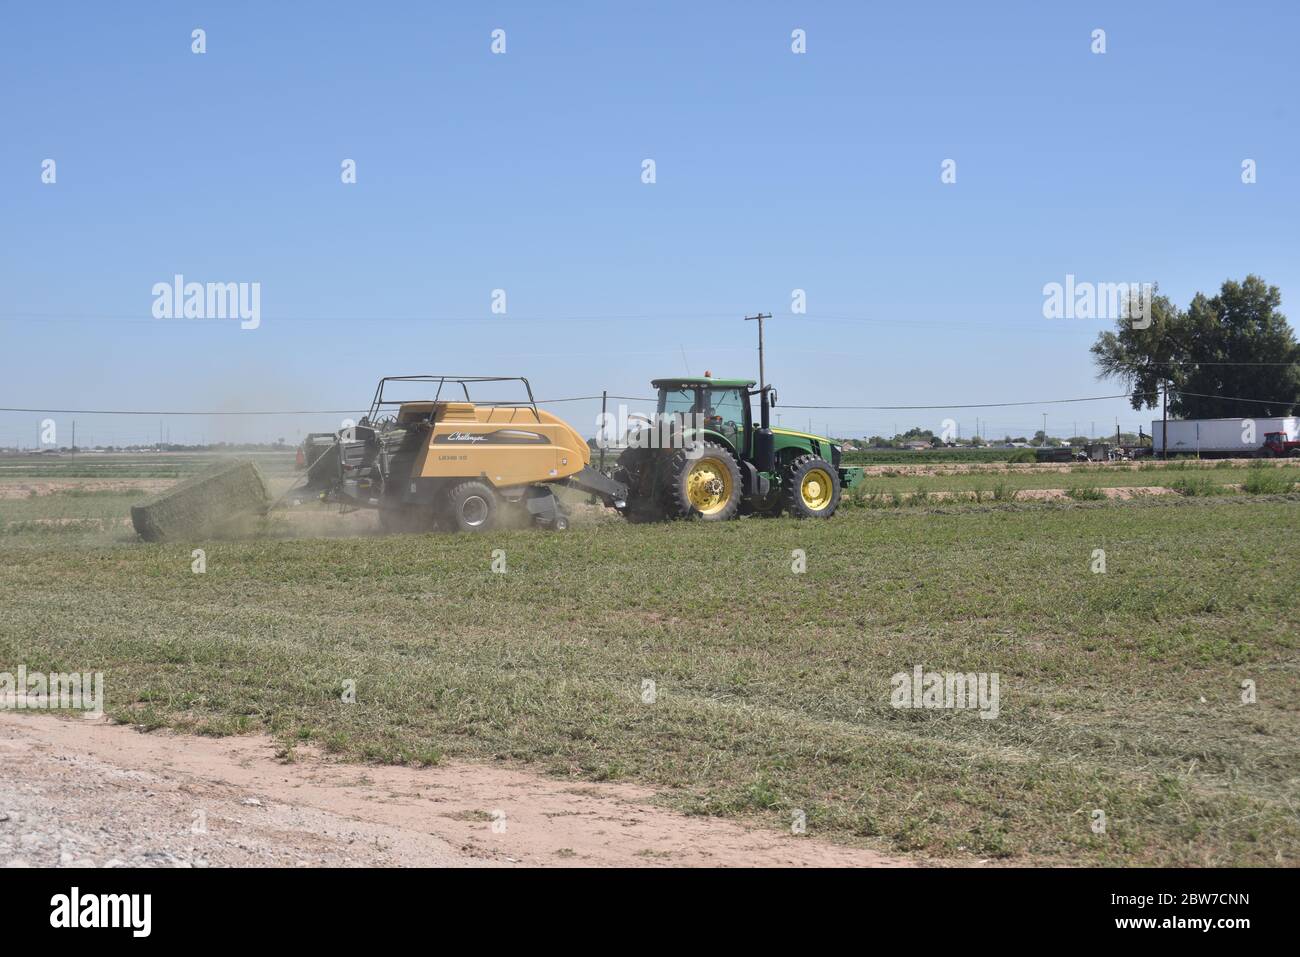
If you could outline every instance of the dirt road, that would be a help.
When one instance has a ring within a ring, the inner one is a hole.
[[[513,769],[454,763],[423,769],[345,764],[311,753],[289,763],[277,759],[273,741],[260,737],[209,738],[138,732],[120,725],[0,710],[0,866],[906,866],[911,862],[818,842],[815,838],[747,827],[731,822],[679,815],[647,804],[651,792],[631,786],[564,782]]]

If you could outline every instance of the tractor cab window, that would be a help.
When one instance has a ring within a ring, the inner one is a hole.
[[[696,399],[695,389],[691,388],[667,389],[662,392],[660,402],[659,412],[664,415],[674,415],[686,418],[695,411]]]
[[[720,389],[714,388],[704,390],[704,405],[705,427],[720,434],[730,442],[735,448],[743,450],[746,400],[740,389],[734,388]]]

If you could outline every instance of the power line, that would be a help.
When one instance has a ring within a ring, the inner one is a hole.
[[[0,407],[0,412],[42,414],[177,416],[251,416],[274,415],[350,415],[358,413],[358,409],[312,410],[173,410],[62,409],[17,407]],[[918,405],[803,405],[781,404],[782,409],[811,410],[876,411],[914,411],[989,408],[1003,408],[1078,403],[1130,398],[1134,395],[1145,395],[1149,393],[1123,393],[1111,395],[1077,398],[1004,402]],[[606,398],[624,401],[647,402],[656,401],[655,397],[600,394],[536,400],[537,405],[555,404],[599,400]],[[1174,389],[1174,393],[1191,396],[1279,406],[1294,405],[1295,401],[1253,399],[1240,397],[1197,393]]]
[[[294,415],[354,414],[357,410],[327,410],[243,411],[219,410],[208,411],[186,410],[175,411],[155,410],[108,410],[25,408],[0,407],[0,412],[59,414],[109,415],[180,416]]]
[[[1131,397],[1135,392],[1113,395],[1081,398],[991,403],[922,405],[857,406],[823,405],[796,405],[782,404],[782,408],[788,409],[878,411],[933,410],[945,410],[950,409],[1008,407],[1088,402]]]
[[[398,322],[498,322],[502,321],[561,322],[637,321],[716,318],[735,319],[734,312],[714,312],[682,313],[533,316],[523,316],[503,314],[451,316],[391,316],[375,315],[353,316],[267,316],[263,318],[281,321],[310,322],[352,322],[375,321]],[[198,324],[223,321],[214,319],[177,317],[168,318],[144,317],[137,313],[63,313],[15,312],[0,315],[0,321],[48,320],[53,321],[133,321],[153,323],[186,323]],[[780,318],[790,321],[892,323],[911,324],[928,321],[942,321],[961,325],[996,324],[998,320],[921,320],[910,318],[888,318],[861,316],[800,315]],[[231,322],[239,317],[228,317]]]
[[[703,319],[734,319],[734,313],[709,313],[635,314],[588,316],[567,315],[553,316],[515,316],[503,314],[451,316],[290,316],[268,315],[262,317],[268,324],[280,322],[325,322],[462,323],[500,322],[563,323],[645,321],[655,322],[692,321]],[[814,315],[780,317],[789,322],[861,323],[905,326],[938,326],[957,329],[967,328],[1016,327],[1023,331],[1092,332],[1087,328],[1043,324],[1040,320],[973,320]],[[142,317],[138,314],[34,313],[18,312],[0,315],[0,322],[30,322],[67,323],[100,322],[106,325],[149,324],[167,324],[175,326],[221,325],[239,318],[219,319]]]
[[[479,316],[264,316],[265,321],[284,322],[490,322],[596,322],[619,321],[690,320],[709,318],[734,318],[733,314],[708,313],[702,314],[649,315],[558,316],[515,316],[500,314]],[[137,314],[75,314],[16,313],[0,316],[0,322],[26,322],[31,321],[56,323],[101,322],[108,324],[129,324],[208,325],[218,326],[235,321],[240,317],[230,317],[225,319],[189,318],[142,318]]]
[[[1161,366],[1178,365],[1187,366],[1285,366],[1300,365],[1300,360],[1294,360],[1283,362],[1237,362],[1215,361],[1185,360],[1172,360],[1157,364]]]
[[[1216,398],[1231,401],[1278,406],[1292,406],[1297,404],[1295,400],[1286,401],[1278,400],[1266,400],[1252,399],[1240,397],[1198,393],[1185,391],[1175,388],[1170,391],[1179,395],[1209,398]]]
[[[350,415],[359,413],[358,409],[335,410],[131,410],[93,409],[65,409],[0,407],[0,412],[47,414],[64,414],[140,416],[250,416],[273,415]],[[601,394],[544,400],[535,400],[538,405],[597,400],[602,399]],[[615,395],[609,395],[608,398],[629,401],[656,401],[652,398]]]

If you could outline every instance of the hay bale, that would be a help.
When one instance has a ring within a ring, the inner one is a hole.
[[[144,540],[152,542],[212,534],[239,522],[265,513],[269,506],[269,494],[265,478],[252,460],[239,460],[217,466],[190,478],[132,507],[131,516],[136,531]]]

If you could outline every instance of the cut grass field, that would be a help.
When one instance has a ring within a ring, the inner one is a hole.
[[[357,761],[432,763],[447,757],[512,762],[579,779],[627,779],[657,787],[666,806],[783,828],[802,809],[812,836],[938,859],[1143,864],[1293,864],[1300,845],[1295,573],[1300,564],[1300,495],[854,510],[822,523],[750,519],[724,525],[577,523],[570,531],[149,544],[131,541],[129,527],[54,536],[38,523],[0,537],[0,670],[104,671],[110,716],[140,726],[220,735],[265,729],[280,738],[287,758],[304,741]],[[998,673],[1000,714],[891,708],[890,677],[922,664],[927,670]],[[129,501],[63,495],[60,507],[114,510]],[[40,499],[0,501],[0,521],[16,504],[36,521]],[[207,549],[207,573],[191,573],[191,548]],[[806,552],[807,573],[792,573],[792,550]],[[1257,685],[1258,703],[1242,704],[1242,681]],[[492,573],[493,549],[504,549],[507,572]],[[1106,573],[1093,574],[1096,548],[1105,549]],[[341,701],[346,681],[355,681],[356,704]],[[1097,809],[1107,817],[1104,835],[1091,830]],[[655,703],[642,701],[645,680],[655,682]]]
[[[1194,481],[1216,489],[1229,485],[1242,485],[1254,477],[1267,474],[1276,485],[1269,492],[1285,491],[1286,484],[1300,482],[1300,464],[1285,460],[1275,463],[1262,461],[1255,466],[1226,462],[1221,465],[1199,464],[1193,469],[1181,463],[1152,463],[1140,468],[1093,465],[1073,465],[1054,468],[1036,467],[993,473],[974,472],[932,475],[888,474],[866,476],[859,487],[866,493],[960,493],[968,495],[979,493],[987,500],[998,487],[1015,491],[1080,488],[1175,487],[1180,483]]]
[[[294,457],[293,452],[252,451],[235,453],[225,456],[215,453],[193,452],[93,453],[46,455],[16,454],[0,455],[0,481],[61,479],[78,478],[107,480],[112,479],[184,478],[202,471],[226,457],[253,458],[267,474],[287,474],[292,471]]]

